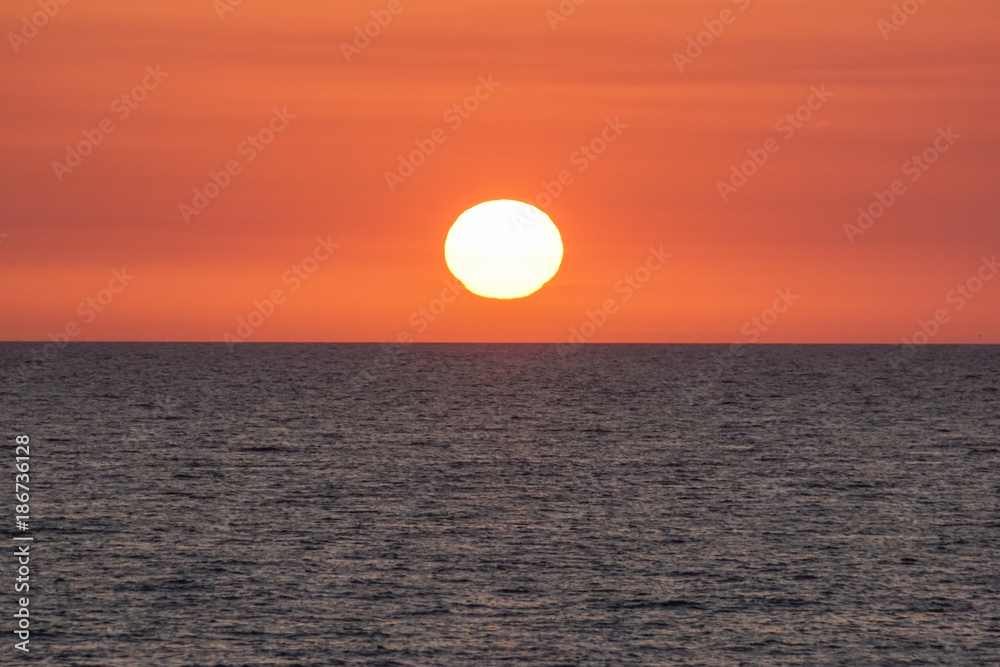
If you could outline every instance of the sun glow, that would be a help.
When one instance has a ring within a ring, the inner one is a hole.
[[[471,292],[487,298],[510,299],[525,297],[537,291],[557,273],[563,256],[563,246],[559,231],[547,215],[531,205],[511,200],[498,200],[484,203],[469,209],[459,217],[450,230],[445,243],[445,257],[449,269]]]

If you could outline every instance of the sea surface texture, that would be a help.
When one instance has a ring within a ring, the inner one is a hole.
[[[33,362],[40,344],[2,344],[0,348],[0,409],[7,469],[12,473],[15,435],[31,437],[31,654],[25,661],[13,650],[13,483],[7,488],[8,548],[5,564],[2,664],[124,665],[998,665],[1000,654],[1000,347],[924,347],[893,369],[890,346],[754,346],[738,354],[726,346],[586,346],[571,350],[549,345],[207,345],[75,344]]]

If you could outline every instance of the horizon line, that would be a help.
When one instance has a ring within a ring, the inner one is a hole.
[[[178,345],[219,345],[236,347],[247,346],[280,345],[394,345],[398,346],[421,345],[548,345],[578,347],[585,346],[640,346],[688,346],[695,345],[732,346],[737,345],[746,347],[763,346],[831,346],[942,347],[971,346],[1000,346],[1000,342],[907,343],[903,342],[744,342],[740,341],[724,342],[589,342],[580,343],[540,341],[377,341],[248,341],[235,344],[223,341],[209,340],[108,340],[59,342],[48,339],[30,340],[0,340],[0,344],[52,344],[61,348],[76,345],[125,344]]]

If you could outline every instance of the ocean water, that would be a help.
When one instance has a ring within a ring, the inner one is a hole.
[[[549,345],[245,345],[231,351],[224,345],[74,344],[35,361],[40,344],[1,344],[0,419],[11,465],[15,434],[31,437],[31,655],[14,656],[12,584],[4,584],[3,664],[100,665],[760,665],[997,665],[1000,648],[1000,347],[926,347],[897,369],[886,360],[894,348],[874,346],[755,346],[736,356],[728,346],[584,346],[571,352]],[[13,580],[12,542],[2,569]]]

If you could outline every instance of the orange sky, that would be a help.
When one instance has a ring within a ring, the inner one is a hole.
[[[1000,90],[1000,5],[979,0],[928,0],[897,30],[885,32],[894,10],[890,0],[587,0],[556,24],[560,0],[472,3],[462,0],[244,2],[221,17],[213,0],[69,0],[35,34],[22,20],[40,11],[37,0],[7,0],[0,10],[0,146],[0,340],[42,340],[69,327],[74,340],[221,340],[260,304],[268,313],[246,337],[252,341],[331,341],[563,341],[591,315],[603,324],[584,331],[591,342],[749,342],[762,315],[759,342],[898,342],[944,311],[932,342],[1000,342],[1000,282],[984,260],[1000,253],[1000,135],[996,120]],[[523,300],[503,302],[463,294],[447,305],[436,304],[449,277],[442,244],[457,215],[481,201],[505,198],[532,202],[565,169],[573,180],[545,209],[561,230],[566,251],[561,271],[543,290]],[[440,127],[447,137],[415,172],[391,190],[384,175]],[[203,211],[186,221],[180,208],[231,162],[237,173]],[[860,235],[844,229],[898,179],[906,191]],[[374,13],[392,19],[348,64],[343,47]],[[114,127],[71,171],[52,165],[103,123]],[[749,153],[768,160],[723,200],[719,185]],[[636,291],[624,283],[660,246],[671,258]],[[599,137],[609,121],[628,127],[593,161],[578,151]],[[679,64],[675,55],[708,28],[701,54]],[[483,98],[466,119],[446,112],[478,90]],[[304,281],[292,269],[317,250],[325,258]],[[243,142],[270,125],[279,130],[260,151]],[[778,289],[798,297],[772,319]],[[909,161],[929,148],[937,161],[924,170]],[[775,125],[797,109],[805,121]],[[281,297],[272,311],[265,302],[277,289]],[[124,267],[128,285],[112,280]],[[611,315],[594,314],[611,300]],[[479,77],[498,83],[490,93]]]

